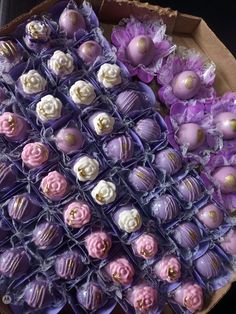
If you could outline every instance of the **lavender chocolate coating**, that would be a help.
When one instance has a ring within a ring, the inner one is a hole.
[[[139,166],[135,168],[134,168],[129,175],[128,179],[129,181],[136,191],[141,192],[147,192],[152,190],[153,189],[156,182],[156,180],[155,175],[151,169],[151,168],[143,166]]]
[[[176,173],[180,170],[182,166],[182,162],[181,157],[175,150],[171,148],[166,148],[168,149],[165,149],[156,154],[155,159],[155,163],[159,170],[167,174],[168,175],[172,175]]]
[[[218,276],[220,272],[221,268],[221,263],[219,257],[213,252],[211,251],[209,251],[207,252],[195,261],[195,265],[198,272],[203,276],[208,279]]]
[[[201,82],[199,76],[195,72],[191,71],[185,71],[178,73],[173,79],[171,84],[173,93],[176,97],[182,100],[187,100],[193,98],[198,92],[200,88],[201,84]]]
[[[220,189],[222,193],[235,193],[236,191],[236,168],[231,166],[225,166],[217,169],[213,175],[214,182],[216,182],[219,186]]]
[[[103,305],[105,296],[101,288],[96,284],[92,282],[88,282],[90,283],[86,283],[79,288],[77,292],[77,299],[80,304],[87,310],[91,311],[95,310],[99,308]]]
[[[8,164],[4,162],[0,162],[0,190],[6,190],[12,188],[16,183],[17,179],[16,174],[13,169],[13,166]]]
[[[151,204],[151,211],[153,216],[157,218],[163,223],[164,223],[168,222],[172,220],[179,214],[180,210],[180,208],[177,202],[173,196],[168,194],[167,194],[154,198]]]
[[[79,274],[81,272],[82,266],[82,262],[79,253],[75,251],[67,251],[62,254],[56,258],[55,265],[55,270],[58,276],[64,279],[68,280],[72,280],[76,278]]]
[[[122,162],[130,160],[133,156],[134,152],[134,144],[132,139],[128,136],[123,135],[121,136],[116,137],[109,141],[104,149],[107,156],[116,162],[117,161],[122,161]]]
[[[214,229],[219,227],[222,223],[224,218],[223,212],[217,207],[213,204],[208,204],[198,212],[197,216],[198,218],[204,225],[210,229]]]
[[[236,229],[232,228],[225,234],[220,244],[223,249],[224,249],[226,253],[233,255],[236,255]]]
[[[40,309],[45,307],[49,305],[51,302],[52,296],[49,289],[49,284],[44,280],[34,280],[27,284],[24,291],[24,299],[27,304],[31,307],[36,309]]]
[[[227,140],[231,140],[236,139],[236,114],[231,112],[220,112],[214,119],[214,121],[216,124],[217,129],[222,132],[223,138],[223,139]]]
[[[87,41],[81,44],[77,50],[77,53],[80,58],[88,65],[93,63],[99,56],[101,56],[103,51],[102,48],[96,41],[90,40],[91,41]]]
[[[174,238],[179,245],[183,248],[188,249],[192,249],[198,245],[201,239],[201,235],[199,229],[194,223],[190,222],[184,222],[175,228],[174,233]]]
[[[10,217],[18,221],[24,222],[31,219],[32,218],[40,211],[40,207],[35,202],[32,197],[27,193],[23,193],[25,194],[16,195],[11,198],[9,203],[8,204],[8,212]]]
[[[137,66],[141,64],[148,66],[152,61],[155,54],[155,46],[153,41],[151,37],[144,35],[138,35],[133,38],[128,45],[126,49],[126,55],[128,59],[133,66]]]
[[[63,238],[63,232],[61,227],[57,224],[50,222],[44,222],[46,223],[42,223],[37,226],[36,227],[33,232],[33,241],[38,248],[42,250],[50,249],[55,247],[59,245],[62,242]]]
[[[161,135],[161,131],[160,127],[157,122],[153,119],[149,118],[145,118],[138,121],[135,127],[135,131],[139,136],[142,139],[148,142],[153,141],[155,141],[159,139]]]
[[[194,177],[189,175],[190,176],[188,176],[180,182],[177,189],[180,197],[185,201],[188,202],[194,202],[198,200],[202,195],[202,188],[198,180]]]
[[[204,129],[199,125],[195,123],[185,123],[180,126],[178,132],[177,131],[178,144],[187,147],[189,151],[193,151],[200,147],[205,143],[206,137]]]
[[[81,13],[75,10],[69,9],[65,9],[62,13],[59,19],[59,25],[62,30],[66,33],[67,37],[73,37],[76,32],[80,29],[86,29],[86,26],[85,21]]]
[[[140,93],[134,90],[127,90],[125,91],[120,93],[117,98],[115,103],[119,112],[123,115],[128,115],[132,113],[135,111],[139,110],[142,108],[142,104],[141,100]]]
[[[80,131],[76,128],[63,128],[56,134],[55,141],[57,148],[65,153],[71,153],[77,151],[81,149],[84,143],[84,139],[83,136]]]
[[[15,278],[20,276],[26,274],[30,266],[30,262],[26,252],[24,249],[20,248],[13,248],[7,250],[0,255],[0,274],[1,274],[6,277],[11,278]]]

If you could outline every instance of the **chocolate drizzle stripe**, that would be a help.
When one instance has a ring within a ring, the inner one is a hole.
[[[11,252],[9,252],[8,256],[7,256],[4,264],[3,267],[4,272],[9,272],[13,274],[14,274],[14,273],[18,267],[21,260],[21,258],[20,254],[15,255]]]
[[[58,230],[54,227],[56,226],[49,226],[48,229],[45,229],[41,236],[40,241],[42,245],[49,244],[50,244],[50,243],[56,235],[57,231]]]
[[[12,216],[16,219],[21,219],[23,216],[28,202],[25,197],[19,197],[17,198],[16,198],[14,202]]]
[[[36,285],[34,290],[31,296],[30,302],[28,302],[34,306],[34,307],[38,307],[38,308],[42,307],[45,295],[45,291],[46,291],[45,287],[42,285],[38,286]]]

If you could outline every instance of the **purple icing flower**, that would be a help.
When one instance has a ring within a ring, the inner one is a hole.
[[[159,20],[142,22],[132,17],[131,18],[122,20],[118,26],[114,27],[111,37],[112,43],[117,47],[117,58],[124,63],[132,76],[138,75],[139,79],[147,83],[150,82],[160,69],[163,63],[163,58],[170,54],[175,48],[175,47],[165,33],[167,27]]]
[[[162,86],[158,92],[160,99],[169,107],[176,103],[194,104],[198,101],[202,101],[214,98],[216,95],[213,85],[215,77],[215,66],[213,62],[204,58],[201,54],[192,49],[188,49],[184,47],[178,47],[178,48],[175,54],[171,54],[163,65],[158,73],[157,78],[158,83]]]

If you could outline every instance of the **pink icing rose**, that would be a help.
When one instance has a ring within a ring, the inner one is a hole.
[[[91,257],[99,259],[103,259],[107,257],[109,251],[112,245],[112,242],[110,237],[107,233],[103,232],[95,232],[91,234],[85,239],[85,241],[86,247],[88,251],[88,253]]]
[[[80,228],[89,222],[91,218],[91,212],[89,206],[84,202],[80,201],[76,201],[71,203],[65,208],[63,215],[64,215],[64,222],[68,225],[73,228]]]
[[[4,112],[0,117],[0,134],[4,134],[7,138],[14,140],[16,136],[17,138],[22,132],[23,134],[26,126],[26,123],[23,118],[13,113],[9,112]]]
[[[179,304],[185,307],[190,311],[194,313],[195,312],[201,310],[203,306],[203,292],[201,287],[197,284],[190,283],[188,282],[176,289],[174,293],[174,300]]]
[[[149,259],[153,258],[156,254],[158,250],[158,246],[156,238],[151,235],[145,234],[137,238],[134,243],[134,249],[137,254],[145,259]]]
[[[199,285],[195,284],[189,284],[183,287],[183,306],[185,306],[189,311],[194,312],[201,310],[203,306],[203,293],[202,289]]]
[[[107,271],[110,275],[111,276],[113,281],[122,284],[127,285],[132,283],[134,274],[134,269],[131,263],[125,258],[118,258],[107,265]]]
[[[177,281],[180,278],[181,274],[181,265],[177,258],[176,258],[172,256],[167,256],[163,258],[162,259],[162,260],[158,262],[155,266],[155,271],[159,278],[170,283]]]
[[[139,287],[134,287],[133,292],[133,305],[135,309],[142,313],[148,313],[153,307],[157,305],[157,290],[149,286],[141,286]]]
[[[65,196],[68,190],[68,183],[66,179],[63,175],[56,171],[51,171],[47,176],[43,178],[41,182],[40,187],[44,194],[50,199],[54,201],[55,201],[59,200]]]
[[[45,162],[48,160],[49,151],[45,145],[39,142],[34,142],[36,143],[29,143],[24,146],[21,156],[23,162],[30,168],[35,168],[40,166]]]

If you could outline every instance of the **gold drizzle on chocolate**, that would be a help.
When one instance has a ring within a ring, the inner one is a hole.
[[[15,44],[10,41],[6,41],[6,42],[1,43],[0,52],[1,55],[7,58],[9,58],[13,56],[14,57],[18,56],[17,55],[17,49],[15,45]]]
[[[236,188],[236,179],[234,175],[231,174],[225,177],[225,184],[224,182],[225,187],[232,188]]]
[[[86,173],[85,169],[79,168],[77,170],[81,177],[86,177]]]
[[[189,229],[188,233],[190,237],[192,240],[193,241],[195,242],[197,239],[197,235],[194,231],[190,230]]]
[[[141,300],[137,300],[138,307],[141,309],[145,308],[144,307],[144,300],[140,299]]]
[[[194,87],[194,83],[195,77],[190,75],[189,76],[188,75],[186,79],[185,77],[184,84],[187,89],[192,89]]]

